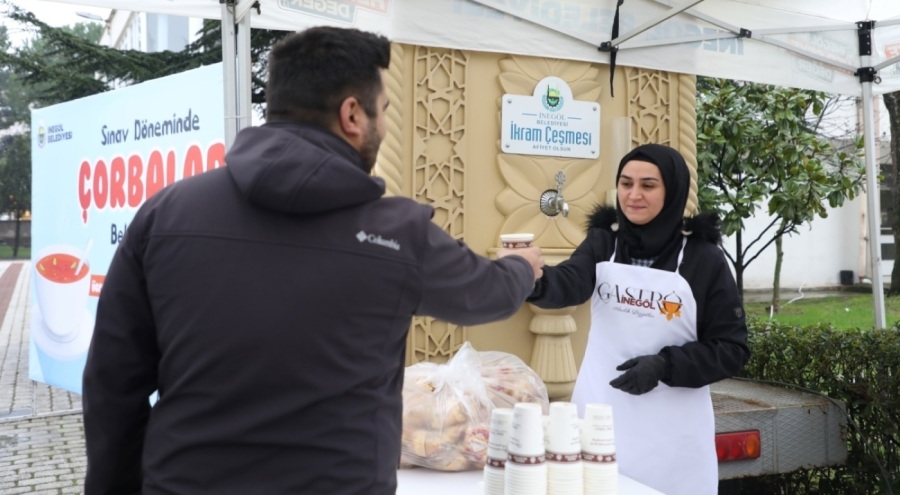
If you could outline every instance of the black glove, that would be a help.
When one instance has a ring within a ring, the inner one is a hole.
[[[665,374],[666,362],[665,358],[659,355],[646,355],[630,359],[619,365],[616,369],[620,371],[628,370],[618,377],[610,381],[610,385],[625,392],[635,395],[647,393],[656,387]]]

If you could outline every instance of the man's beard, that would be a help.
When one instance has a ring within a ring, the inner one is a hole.
[[[361,157],[363,169],[367,174],[370,174],[376,162],[379,149],[381,142],[381,138],[379,137],[376,123],[372,120],[370,120],[365,138],[358,152]]]

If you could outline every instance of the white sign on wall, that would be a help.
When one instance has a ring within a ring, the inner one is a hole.
[[[501,122],[502,120],[501,147],[505,153],[596,159],[599,157],[600,135],[600,106],[598,102],[582,101],[575,101],[570,88],[564,80],[553,76],[542,79],[536,86],[532,96],[507,94],[503,95]]]

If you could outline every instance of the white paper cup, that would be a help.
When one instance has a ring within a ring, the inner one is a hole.
[[[485,465],[483,473],[484,477],[483,478],[484,495],[504,495],[505,475],[505,470],[501,468],[497,468],[487,465]]]
[[[508,234],[500,234],[501,246],[504,248],[513,249],[531,247],[534,239],[534,233],[512,233]]]
[[[613,462],[609,463],[602,463],[584,462],[583,468],[584,474],[583,491],[584,495],[615,495],[618,491],[618,468],[617,463]]]
[[[90,267],[86,259],[77,274],[73,273],[83,255],[81,249],[67,245],[50,245],[39,252],[34,267],[34,280],[35,292],[42,319],[48,331],[49,337],[59,342],[67,342],[73,340],[77,334],[83,321],[90,290]]]
[[[583,454],[596,455],[607,455],[615,453],[615,441],[612,406],[605,404],[587,404],[585,407],[585,416],[582,423],[581,440],[581,449]]]
[[[505,471],[504,487],[506,495],[547,495],[547,464],[525,465],[521,465],[509,463]]]
[[[576,454],[582,451],[580,424],[578,416],[577,405],[570,402],[552,402],[549,407],[549,411],[545,446],[548,454]]]
[[[510,432],[512,428],[513,412],[513,408],[496,408],[492,410],[490,427],[489,432],[487,456],[488,460],[505,461],[507,457]]]
[[[545,451],[542,406],[536,403],[515,403],[513,410],[512,426],[508,446],[508,460],[512,462],[525,463],[533,463],[538,456],[542,463]]]
[[[575,494],[582,495],[584,488],[584,482],[583,463],[579,461],[571,463],[559,463],[547,461],[548,473],[548,495],[570,495]]]

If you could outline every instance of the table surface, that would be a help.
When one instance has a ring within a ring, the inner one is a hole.
[[[481,484],[483,477],[483,471],[444,472],[421,468],[398,469],[398,487],[396,495],[480,495],[483,490]],[[662,493],[623,475],[619,474],[617,495],[663,495]]]

